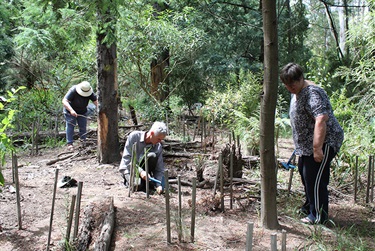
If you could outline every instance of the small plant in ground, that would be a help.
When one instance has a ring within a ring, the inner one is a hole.
[[[4,166],[5,162],[5,155],[10,151],[14,150],[13,143],[12,145],[12,140],[9,138],[7,133],[9,129],[13,128],[13,120],[17,110],[8,108],[7,105],[14,101],[16,98],[15,94],[20,90],[25,88],[24,87],[20,87],[17,89],[11,89],[13,90],[7,92],[8,98],[2,97],[3,104],[1,101],[0,104],[0,110],[2,113],[0,119],[1,119],[0,124],[0,152],[1,166]],[[1,168],[0,170],[0,186],[4,186],[5,181],[1,171]]]

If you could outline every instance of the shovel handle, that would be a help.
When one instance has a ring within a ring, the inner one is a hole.
[[[149,176],[149,180],[159,184],[162,184],[162,182],[154,178],[150,177]]]

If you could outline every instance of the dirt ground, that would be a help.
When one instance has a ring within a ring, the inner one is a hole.
[[[340,236],[335,233],[336,227],[310,226],[300,223],[296,212],[303,200],[302,188],[297,174],[294,175],[291,194],[287,195],[289,172],[280,168],[278,172],[278,217],[280,226],[279,230],[268,230],[263,228],[260,221],[260,175],[259,168],[245,168],[243,178],[252,182],[246,183],[236,183],[233,190],[233,208],[230,210],[230,197],[226,187],[223,213],[214,202],[212,186],[197,188],[194,242],[190,242],[191,224],[191,209],[192,187],[181,185],[181,214],[182,222],[181,231],[177,230],[178,214],[178,185],[171,184],[170,204],[171,226],[171,243],[167,243],[166,204],[164,195],[151,195],[148,199],[145,193],[135,192],[128,197],[128,190],[123,184],[118,171],[118,164],[98,164],[95,151],[89,147],[76,149],[73,157],[50,164],[51,160],[68,155],[66,147],[51,149],[41,149],[38,155],[32,156],[27,152],[18,153],[22,230],[18,226],[16,195],[12,178],[11,164],[9,161],[3,171],[6,183],[0,194],[0,250],[5,251],[34,251],[46,250],[51,218],[56,169],[58,169],[58,179],[69,176],[82,183],[81,212],[91,203],[99,203],[107,198],[113,198],[115,209],[115,227],[112,237],[111,250],[244,250],[246,246],[246,239],[248,223],[253,221],[253,250],[271,250],[271,234],[277,233],[278,250],[281,250],[282,229],[286,231],[286,250],[321,250],[314,237],[319,232],[320,238],[338,247]],[[331,187],[330,203],[330,216],[337,226],[367,229],[368,236],[363,236],[364,240],[370,239],[374,232],[374,212],[368,207],[353,204],[352,191]],[[212,185],[215,178],[220,145],[216,145],[215,149],[209,147],[205,150],[197,148],[188,150],[202,153],[203,160],[196,157],[165,157],[166,166],[170,171],[170,178],[176,178],[179,174],[184,181],[191,180],[198,165],[205,167],[203,177]],[[49,250],[61,250],[67,229],[67,223],[72,195],[77,195],[77,187],[65,188],[57,188],[56,192]],[[292,150],[291,141],[282,141],[280,149],[280,159],[287,160]],[[369,250],[375,250],[373,245]],[[338,248],[334,250],[349,250]]]

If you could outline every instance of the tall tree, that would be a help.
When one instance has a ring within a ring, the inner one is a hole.
[[[118,128],[118,94],[117,71],[117,62],[115,36],[116,14],[116,0],[102,0],[98,1],[97,12],[98,23],[97,40],[98,95],[99,110],[98,123],[98,158],[100,163],[112,163],[118,161],[120,158]]]
[[[169,50],[165,45],[163,47],[158,55],[156,55],[156,58],[153,58],[151,64],[151,93],[155,98],[161,102],[165,100],[169,93],[169,79],[166,70],[169,66],[169,59],[170,57]],[[168,5],[165,3],[154,2],[153,6],[155,11],[153,16],[157,17],[159,12],[162,12],[168,9]]]
[[[274,1],[262,0],[263,32],[264,30],[264,71],[263,94],[261,98],[260,134],[260,153],[261,175],[261,220],[264,227],[270,229],[275,229],[279,227],[277,216],[276,198],[277,186],[275,155],[275,144],[274,140],[275,116],[276,105],[278,86],[278,44],[276,6],[276,2]]]

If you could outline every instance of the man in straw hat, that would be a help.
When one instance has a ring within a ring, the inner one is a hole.
[[[62,101],[64,108],[64,115],[66,122],[66,135],[67,145],[70,150],[73,150],[73,143],[74,127],[78,122],[79,131],[79,135],[81,140],[86,140],[86,132],[88,111],[87,107],[90,100],[94,103],[97,108],[98,104],[97,97],[94,92],[89,82],[84,81],[76,85],[72,86],[69,90],[64,97]]]

